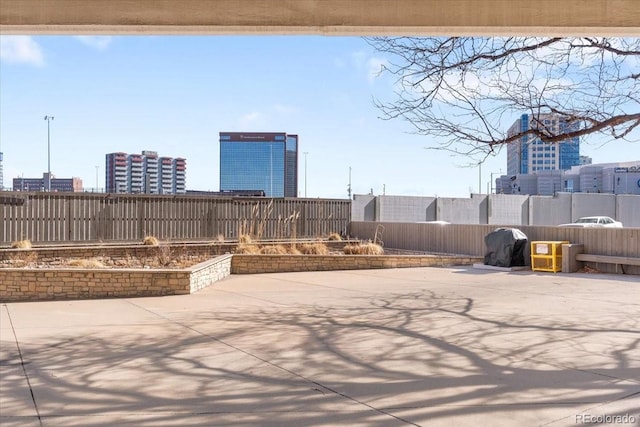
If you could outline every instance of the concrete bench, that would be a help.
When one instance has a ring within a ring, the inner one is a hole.
[[[584,244],[563,244],[562,251],[563,260],[562,261],[562,272],[573,272],[577,271],[582,267],[584,262],[603,263],[620,265],[623,273],[625,273],[624,266],[640,266],[640,257],[614,256],[589,254],[583,253],[584,249]]]

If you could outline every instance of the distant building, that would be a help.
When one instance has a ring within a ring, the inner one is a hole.
[[[236,198],[241,197],[265,197],[265,193],[261,190],[257,191],[246,190],[226,191],[222,191],[214,192],[216,191],[193,190],[187,190],[186,193],[188,195],[201,196],[224,197],[232,197]]]
[[[146,151],[142,151],[143,163],[142,168],[147,172],[144,176],[144,187],[146,191],[150,194],[159,194],[159,184],[160,180],[159,167],[159,161],[157,152],[145,150]]]
[[[291,135],[284,133],[239,133],[221,132],[219,136],[220,140],[220,191],[263,191],[267,197],[297,197],[298,191],[298,135]]]
[[[562,170],[567,170],[574,166],[581,164],[580,151],[580,141],[579,137],[570,138],[557,143],[546,143],[532,135],[526,135],[507,145],[507,175],[512,176],[519,174],[531,174],[539,171]],[[570,123],[564,120],[560,116],[553,114],[541,114],[537,116],[524,114],[508,129],[507,136],[512,136],[530,129],[544,127],[548,129],[553,133],[570,131],[579,129],[579,123]]]
[[[70,178],[56,178],[51,174],[51,192],[83,192],[83,183],[81,179],[76,177]],[[45,191],[47,182],[47,173],[44,173],[42,178],[13,178],[13,191]]]
[[[582,165],[591,165],[592,163],[592,158],[588,156],[581,155],[579,158],[579,164]]]
[[[106,192],[115,193],[176,194],[184,194],[186,190],[186,160],[182,158],[159,157],[157,152],[145,150],[140,154],[130,154],[119,152],[106,154],[105,184]]]
[[[640,195],[640,160],[628,162],[577,165],[567,171],[559,170],[543,171],[527,174],[506,175],[499,177],[496,181],[496,193],[532,195],[553,195],[559,192],[603,193],[618,194],[629,194]]]
[[[4,188],[3,173],[3,154],[4,153],[0,152],[0,191]]]

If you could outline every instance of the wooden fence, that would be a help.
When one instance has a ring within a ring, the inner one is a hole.
[[[407,223],[351,222],[349,232],[352,237],[373,240],[377,236],[387,248],[477,256],[484,256],[486,249],[483,237],[500,227],[495,225],[483,225]],[[517,228],[527,235],[528,241],[566,241],[584,244],[584,252],[590,254],[635,257],[640,257],[640,228],[579,228],[548,226],[504,226],[508,228]],[[615,272],[616,265],[604,266],[600,268],[604,272]],[[637,274],[640,268],[629,266],[629,270]]]
[[[347,229],[350,218],[350,200],[313,199],[223,198],[224,197],[76,193],[50,193],[0,192],[0,244],[9,244],[14,241],[28,239],[35,243],[93,241],[136,241],[150,235],[167,240],[211,240],[222,236],[227,239],[235,239],[241,234],[259,235],[265,238],[309,237],[324,236],[332,232],[342,232]]]

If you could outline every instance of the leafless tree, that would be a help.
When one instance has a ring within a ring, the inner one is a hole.
[[[495,38],[474,38],[456,37],[448,38],[372,37],[367,42],[386,58],[380,74],[390,74],[396,79],[395,94],[391,100],[375,100],[383,119],[403,119],[408,121],[416,133],[433,136],[435,141],[430,147],[482,158],[495,152],[500,146],[526,138],[535,138],[550,143],[597,133],[609,134],[609,138],[632,140],[632,132],[640,123],[640,38],[534,38],[517,37]],[[508,132],[511,124],[526,112],[535,124],[525,131]],[[547,126],[541,118],[547,113],[558,115],[561,126]]]

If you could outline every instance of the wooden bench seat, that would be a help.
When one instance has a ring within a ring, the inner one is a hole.
[[[625,266],[640,266],[640,258],[638,257],[617,256],[601,255],[588,254],[582,253],[578,253],[575,257],[576,261],[582,262],[605,263],[619,265],[621,269],[623,274],[627,273],[625,270]]]
[[[636,257],[615,256],[601,255],[597,255],[581,253],[576,255],[576,260],[586,262],[606,263],[613,264],[629,265],[640,266],[640,258]]]

